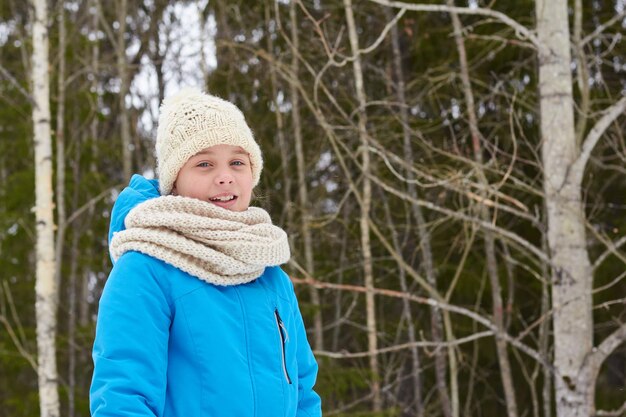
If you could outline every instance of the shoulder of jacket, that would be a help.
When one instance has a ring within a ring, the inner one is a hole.
[[[275,292],[278,295],[288,300],[292,300],[294,296],[294,290],[293,285],[288,275],[278,266],[273,266],[266,268],[261,278],[263,285],[270,290]]]
[[[110,278],[118,279],[124,282],[129,288],[135,285],[144,285],[146,280],[151,282],[158,286],[168,301],[168,304],[173,305],[176,299],[202,285],[200,281],[177,268],[161,260],[137,251],[130,251],[123,254],[115,264],[111,273]]]
[[[144,273],[142,274],[148,273],[158,275],[160,275],[168,269],[173,267],[162,261],[149,255],[136,251],[129,251],[122,254],[114,266],[112,270],[119,269],[129,270]]]

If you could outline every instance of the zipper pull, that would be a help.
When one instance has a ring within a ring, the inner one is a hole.
[[[288,383],[292,385],[292,381],[287,370],[287,367],[285,353],[285,345],[289,340],[288,334],[285,326],[281,318],[277,308],[276,307],[274,312],[277,325],[281,342],[282,363],[284,375]]]
[[[289,341],[289,336],[286,327],[282,321],[283,320],[279,321],[279,324],[283,331],[285,336],[285,343],[288,343]]]
[[[282,330],[284,334],[285,339],[285,343],[289,341],[289,336],[286,327],[283,322],[281,318],[277,308],[275,309],[275,313],[279,326]]]

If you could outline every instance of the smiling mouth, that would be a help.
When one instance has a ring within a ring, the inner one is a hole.
[[[211,198],[210,197],[209,201],[216,202],[226,202],[234,200],[237,197],[233,195],[228,195],[230,196],[222,196]]]

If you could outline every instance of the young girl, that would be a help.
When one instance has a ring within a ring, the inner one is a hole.
[[[292,284],[278,265],[287,262],[290,256],[286,233],[272,224],[267,211],[249,206],[254,186],[258,184],[263,163],[260,149],[240,110],[232,103],[195,90],[185,90],[165,100],[161,108],[156,144],[159,182],[135,175],[116,201],[112,214],[110,232],[110,252],[114,265],[101,298],[93,351],[94,371],[90,394],[91,416],[236,417],[266,417],[321,416],[320,398],[313,390],[317,373],[317,365],[308,342]]]

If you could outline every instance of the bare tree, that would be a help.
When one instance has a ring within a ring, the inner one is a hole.
[[[301,226],[306,270],[311,276],[315,276],[314,254],[311,227],[311,210],[309,205],[308,188],[306,180],[306,162],[304,153],[299,92],[294,79],[289,84],[295,153],[297,166],[297,186],[301,217]],[[300,45],[298,20],[296,10],[297,5],[294,0],[289,6],[290,26],[290,36],[292,52],[291,67],[291,72],[297,78],[300,71]],[[309,290],[312,304],[317,308],[313,318],[314,336],[314,346],[316,350],[322,350],[324,346],[323,321],[321,306],[321,298],[318,289],[311,286]]]
[[[592,399],[593,391],[589,391],[589,381],[577,381],[577,377],[586,356],[592,347],[592,332],[591,267],[585,243],[586,237],[580,187],[567,176],[577,156],[574,125],[572,81],[570,66],[570,50],[567,5],[565,1],[547,1],[537,0],[536,5],[538,37],[545,47],[540,51],[539,60],[542,148],[545,177],[544,184],[548,217],[548,240],[553,260],[552,286],[555,358],[555,365],[561,374],[555,378],[557,416],[587,416],[592,414]]]
[[[107,21],[101,0],[96,0],[95,5],[98,12],[98,18],[101,23],[100,27],[105,33],[113,48],[116,60],[115,65],[118,78],[119,91],[117,93],[118,116],[122,151],[122,176],[125,182],[129,180],[133,169],[133,150],[139,142],[133,140],[131,129],[131,110],[128,105],[130,88],[136,75],[141,67],[141,59],[147,54],[151,44],[150,39],[156,38],[155,33],[159,29],[159,25],[168,2],[161,0],[140,5],[139,9],[143,10],[145,16],[143,21],[138,20],[135,25],[142,30],[137,34],[139,46],[138,50],[133,54],[128,54],[127,30],[130,11],[133,10],[128,0],[115,0],[115,21],[111,25]]]
[[[66,61],[65,57],[67,40],[65,24],[65,10],[61,1],[56,11],[58,23],[58,59],[56,133],[56,187],[55,191],[57,212],[56,259],[55,282],[57,290],[57,298],[61,287],[64,247],[66,228],[65,179],[65,117]],[[69,346],[68,357],[68,385],[67,389],[68,405],[68,417],[74,417],[75,391],[75,347],[74,340],[75,326],[70,319],[68,331]],[[69,293],[70,300],[75,299],[75,294]],[[70,318],[73,313],[70,309]]]
[[[55,255],[52,174],[52,148],[51,144],[49,75],[48,68],[49,64],[48,13],[46,0],[33,0],[34,13],[33,28],[32,88],[33,108],[32,114],[34,135],[36,182],[35,186],[36,200],[35,210],[37,230],[36,261],[36,308],[38,364],[37,368],[39,385],[40,411],[42,417],[59,417],[58,377],[55,345],[56,333],[57,289],[55,281]]]
[[[460,63],[460,72],[463,92],[467,109],[467,114],[478,182],[482,187],[481,198],[488,198],[487,191],[490,187],[484,171],[482,136],[478,127],[474,96],[470,80],[467,54],[462,33],[463,28],[457,13],[452,12],[451,16],[454,30],[454,36]],[[504,317],[504,312],[495,246],[495,237],[493,232],[486,230],[484,234],[484,241],[488,275],[490,280],[493,308],[493,318],[501,333],[506,331]],[[496,345],[501,377],[506,399],[508,417],[517,417],[518,414],[510,363],[507,350],[507,343],[501,337],[496,337]],[[487,206],[480,204],[478,208],[480,219],[489,223],[491,215]],[[447,0],[448,6],[454,6],[454,0]]]
[[[400,105],[400,119],[402,126],[403,149],[407,164],[412,166],[414,162],[413,150],[411,142],[411,133],[409,127],[409,116],[407,107],[405,76],[403,70],[398,29],[395,23],[390,30],[393,61],[393,70],[395,77],[395,89],[397,100]],[[412,205],[411,208],[413,216],[417,224],[418,235],[425,274],[428,281],[433,288],[437,287],[437,279],[432,254],[430,237],[421,208],[417,205]],[[436,383],[443,413],[447,417],[452,417],[452,409],[446,383],[446,368],[445,351],[438,348],[435,352]],[[413,380],[414,400],[416,404],[416,415],[420,417],[424,415],[422,399],[422,380],[421,376],[419,351],[416,347],[411,350]],[[431,313],[433,340],[442,341],[443,335],[441,312],[433,307]],[[408,330],[409,342],[414,343],[416,339],[415,324],[411,318],[408,300],[403,300],[403,312],[406,316]],[[415,176],[411,170],[407,168],[406,173],[408,194],[413,198],[417,198],[417,188],[415,182]],[[401,288],[406,291],[405,273],[403,269],[399,277],[401,281]],[[393,16],[390,9],[386,8],[385,13],[386,19],[391,21]],[[393,242],[399,252],[398,244]]]
[[[279,87],[274,65],[270,69],[271,102],[274,107],[274,114],[276,122],[276,139],[280,150],[283,179],[284,206],[280,222],[282,224],[286,224],[288,230],[293,230],[293,204],[291,200],[292,183],[291,178],[291,173],[289,167],[289,149],[285,137],[285,124],[281,107],[282,103],[278,101]],[[266,43],[269,54],[274,54],[274,43],[272,35],[270,31],[270,5],[264,2],[264,15],[266,27],[269,33],[266,37]]]
[[[587,136],[581,149],[577,146],[574,116],[574,99],[573,95],[567,1],[563,0],[550,1],[536,0],[537,34],[540,42],[539,55],[539,84],[541,115],[542,157],[544,169],[544,186],[548,225],[548,240],[552,264],[552,290],[554,334],[554,362],[557,373],[555,380],[557,415],[561,417],[589,416],[595,414],[595,382],[601,364],[611,352],[625,340],[626,324],[623,324],[597,347],[593,347],[593,301],[592,297],[593,275],[588,251],[584,210],[582,199],[582,180],[587,161],[593,148],[610,123],[626,110],[626,98],[623,98],[608,109]]]
[[[90,102],[91,119],[89,125],[90,149],[94,157],[91,159],[89,168],[91,172],[95,172],[97,168],[96,162],[99,154],[98,140],[99,122],[96,116],[99,106],[101,105],[98,92],[99,84],[100,59],[100,42],[97,36],[99,29],[99,4],[100,0],[89,0],[91,17],[88,23],[88,27],[91,35],[89,73],[91,77],[89,84],[90,91],[95,94],[95,99]],[[89,270],[85,273],[81,274],[80,283],[80,295],[78,298],[78,323],[81,327],[85,327],[89,322],[89,291],[88,280]],[[86,254],[89,259],[93,256],[93,245],[86,247]],[[94,209],[92,205],[89,211],[89,218],[92,218]],[[90,229],[86,232],[92,236],[94,232]],[[78,160],[73,162],[78,165]],[[77,167],[74,171],[76,176]]]
[[[119,103],[119,112],[122,150],[123,172],[123,177],[125,181],[129,180],[132,172],[131,136],[129,114],[126,102],[130,87],[131,79],[126,52],[126,35],[128,4],[127,0],[120,0],[120,3],[116,4],[118,29],[115,47],[117,59],[116,63],[118,75],[120,80]]]
[[[598,346],[593,347],[593,320],[592,285],[593,279],[586,234],[586,217],[582,201],[582,182],[584,171],[593,149],[610,124],[626,110],[626,97],[619,100],[604,110],[601,117],[587,135],[580,148],[577,143],[574,115],[573,81],[571,72],[570,41],[566,1],[536,1],[537,35],[502,13],[488,9],[403,3],[383,0],[371,0],[379,4],[418,11],[442,11],[489,16],[515,29],[517,34],[523,34],[537,51],[539,62],[539,84],[544,188],[548,227],[547,237],[549,249],[548,254],[541,254],[541,259],[547,259],[552,269],[552,317],[554,328],[554,366],[552,370],[555,376],[557,416],[586,416],[595,414],[595,382],[601,364],[611,352],[625,340],[626,325],[622,324]],[[581,89],[584,94],[586,80],[582,79]],[[584,123],[580,122],[578,132],[584,131]],[[583,103],[583,109],[588,109],[588,104]],[[578,31],[575,38],[580,39]]]
[[[353,56],[353,69],[356,94],[358,101],[358,132],[360,143],[360,151],[362,158],[363,185],[360,209],[361,248],[363,257],[364,279],[366,288],[374,288],[372,256],[370,242],[370,212],[372,195],[370,176],[370,157],[367,138],[367,129],[366,100],[360,56],[360,50],[351,0],[344,0],[349,39]],[[381,388],[378,378],[379,372],[378,357],[376,353],[378,347],[375,302],[374,293],[370,291],[365,294],[366,299],[367,333],[368,337],[369,363],[373,378],[371,382],[373,401],[372,407],[373,411],[380,411],[382,407]]]

